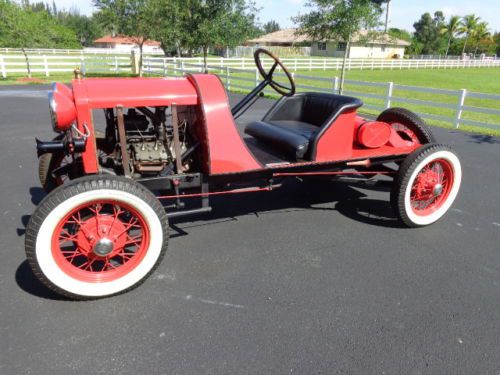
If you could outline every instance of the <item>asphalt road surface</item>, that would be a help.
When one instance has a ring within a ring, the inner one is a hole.
[[[500,374],[500,139],[435,129],[438,140],[455,148],[463,162],[464,180],[459,198],[443,220],[425,229],[402,229],[388,207],[389,192],[350,186],[340,182],[292,183],[274,192],[214,198],[214,213],[172,223],[169,251],[156,273],[139,288],[122,296],[90,302],[65,301],[43,287],[33,276],[24,257],[24,225],[44,194],[38,184],[34,138],[52,138],[44,86],[12,87],[0,87],[0,280],[1,302],[0,329],[0,374],[290,374]],[[263,99],[243,120],[261,117],[271,103]]]

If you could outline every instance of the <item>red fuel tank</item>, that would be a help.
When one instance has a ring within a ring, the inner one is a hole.
[[[356,136],[356,140],[358,144],[367,148],[377,148],[382,146],[386,144],[389,140],[391,133],[391,126],[385,122],[373,121],[369,121],[360,125],[357,131]]]

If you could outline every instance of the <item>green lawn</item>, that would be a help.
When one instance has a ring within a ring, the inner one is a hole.
[[[345,90],[347,95],[361,97],[367,106],[385,107],[385,100],[369,97],[371,95],[378,95],[385,96],[387,92],[387,86],[379,87],[361,85],[351,81],[378,82],[384,83],[391,82],[398,85],[415,86],[420,87],[453,90],[466,89],[470,92],[500,94],[500,68],[468,68],[462,69],[432,70],[428,69],[412,70],[352,70],[347,72]],[[416,104],[395,100],[391,101],[391,106],[401,106],[415,111],[432,115],[451,117],[455,117],[459,99],[459,92],[453,95],[436,93],[431,94],[406,90],[394,87],[393,96],[399,98],[444,103],[449,104],[452,108],[433,107],[426,104]],[[333,93],[333,78],[339,75],[339,71],[314,71],[296,71],[296,85],[321,88]],[[464,112],[461,118],[500,125],[500,116],[492,114]],[[499,100],[468,98],[464,105],[476,107],[499,109]],[[460,129],[494,135],[500,135],[500,129],[488,129],[462,125]],[[449,128],[453,127],[450,122],[432,119],[426,119],[429,124]],[[369,114],[379,114],[380,110],[363,107],[362,111]],[[252,83],[239,81],[233,77],[231,81],[233,85],[247,85]],[[249,79],[254,79],[254,74],[238,73],[237,76]],[[311,76],[331,79],[328,81],[323,81],[306,78]],[[312,91],[309,87],[297,89],[301,91]],[[274,97],[273,91],[268,91],[269,96]],[[284,78],[278,79],[284,82]]]

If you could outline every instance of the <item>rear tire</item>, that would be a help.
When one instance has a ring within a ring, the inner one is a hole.
[[[450,208],[458,194],[462,178],[461,164],[457,156],[449,146],[436,144],[428,144],[417,149],[404,160],[394,181],[391,193],[391,204],[397,215],[404,224],[409,227],[419,227],[429,225],[439,220]]]
[[[413,112],[404,108],[389,108],[381,113],[378,117],[377,121],[385,122],[389,124],[399,133],[402,138],[415,143],[417,142],[421,144],[435,143],[436,141],[434,136],[422,118]]]
[[[34,273],[41,282],[52,290],[66,297],[79,300],[101,298],[123,293],[138,286],[147,279],[160,263],[167,249],[168,241],[168,220],[164,209],[156,197],[148,190],[136,182],[121,177],[107,176],[89,176],[76,179],[68,184],[58,188],[44,198],[31,217],[27,226],[25,244],[27,258]]]

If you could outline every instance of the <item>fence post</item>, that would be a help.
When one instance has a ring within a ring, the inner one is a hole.
[[[2,75],[3,78],[5,78],[7,77],[5,63],[3,56],[0,56],[0,68]]]
[[[118,73],[118,59],[116,55],[114,57],[115,69],[115,73]]]
[[[391,102],[392,98],[393,90],[394,83],[393,82],[389,82],[388,84],[387,93],[386,101],[385,106],[386,104],[386,109],[390,108],[391,106]]]
[[[163,58],[162,63],[163,61],[163,76],[167,76],[167,71],[166,58]]]
[[[231,87],[230,72],[230,68],[226,66],[226,87],[227,91],[230,91]]]
[[[83,76],[87,75],[86,74],[86,70],[85,61],[84,57],[81,57],[81,65],[80,70]]]
[[[47,57],[46,55],[43,55],[43,59],[45,74],[46,77],[49,77],[49,71]]]
[[[338,89],[339,79],[336,75],[333,80],[333,93],[336,94],[338,93]]]
[[[467,94],[467,90],[466,89],[462,89],[459,94],[459,100],[456,113],[455,122],[455,128],[458,129],[462,115],[463,111],[463,108]]]

